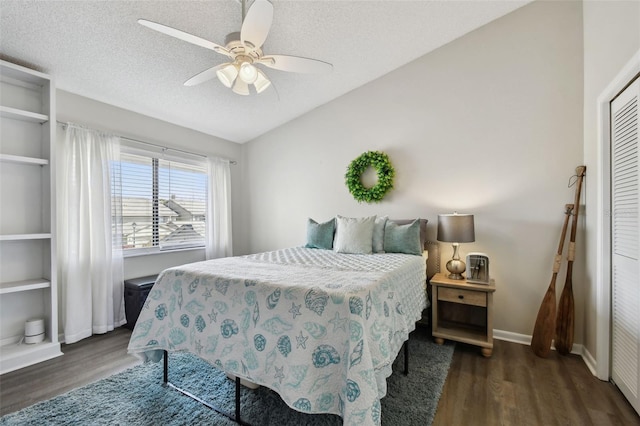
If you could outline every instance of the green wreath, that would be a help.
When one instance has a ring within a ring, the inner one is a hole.
[[[369,151],[364,153],[350,163],[345,174],[346,185],[356,201],[369,203],[381,201],[389,190],[393,189],[393,180],[395,172],[388,157],[385,153],[377,151]],[[377,173],[377,184],[370,188],[366,188],[363,184],[361,180],[362,175],[368,167],[373,167]]]

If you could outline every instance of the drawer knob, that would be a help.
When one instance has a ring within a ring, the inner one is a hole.
[[[458,297],[460,300],[464,299],[464,296],[462,295],[458,295]]]

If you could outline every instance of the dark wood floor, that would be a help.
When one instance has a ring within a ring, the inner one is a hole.
[[[478,348],[457,343],[453,359],[438,407],[433,426],[452,425],[581,425],[640,425],[640,418],[618,389],[611,383],[601,381],[591,374],[581,357],[576,355],[562,356],[552,351],[547,359],[536,357],[529,346],[501,341],[494,341],[493,357],[486,359],[480,356]]]
[[[103,335],[96,335],[71,345],[62,345],[64,355],[51,360],[8,373],[0,376],[0,414],[4,415],[28,406],[40,401],[48,399],[73,389],[109,376],[139,363],[140,359],[127,354],[126,350],[132,331],[122,327]]]
[[[553,351],[548,359],[537,358],[527,346],[496,340],[492,358],[486,359],[480,355],[479,349],[461,344],[457,345],[433,426],[479,425],[640,425],[640,418],[614,385],[600,381],[591,374],[579,356],[561,357]],[[107,376],[139,363],[138,359],[125,353],[131,331],[122,328],[107,334],[86,339],[73,345],[63,346],[64,356],[0,376],[0,414],[6,414]]]

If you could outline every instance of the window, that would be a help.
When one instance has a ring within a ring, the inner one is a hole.
[[[123,149],[119,162],[112,167],[112,209],[114,228],[114,236],[124,250],[129,253],[199,247],[205,247],[207,186],[207,169],[204,163],[172,158],[168,159],[165,154],[132,149]]]

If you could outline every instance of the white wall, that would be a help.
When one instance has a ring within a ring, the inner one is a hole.
[[[304,244],[306,217],[324,221],[337,214],[354,216],[385,213],[394,218],[427,217],[433,239],[437,214],[456,211],[476,214],[476,243],[461,245],[462,256],[472,250],[489,253],[492,273],[497,283],[495,328],[530,335],[539,305],[549,282],[565,204],[573,201],[573,188],[567,188],[568,179],[583,161],[582,124],[582,4],[578,2],[536,2],[520,9],[295,120],[245,145],[246,153],[250,246],[252,252]],[[380,204],[368,205],[355,202],[344,185],[345,168],[355,157],[370,149],[388,152],[396,171],[395,189]],[[582,318],[583,288],[575,288],[578,318]],[[452,254],[450,245],[441,245],[444,263]],[[583,323],[578,321],[575,340],[580,343]],[[577,277],[583,275],[584,263],[573,268]]]
[[[243,224],[246,220],[244,214],[242,188],[242,171],[244,166],[241,159],[242,149],[238,144],[122,109],[64,91],[57,90],[57,104],[58,120],[64,122],[71,121],[92,128],[103,130],[134,139],[200,154],[218,156],[238,161],[237,165],[231,165],[232,195],[232,210],[234,214],[234,223],[233,230],[235,254],[247,253],[247,235]],[[125,258],[125,279],[157,273],[168,267],[198,261],[205,259],[204,249]],[[61,130],[59,130],[58,143],[64,143],[64,138]]]
[[[597,98],[623,67],[640,48],[640,2],[635,1],[617,2],[588,1],[584,3],[584,155],[588,170],[588,175],[594,178],[599,174],[597,159]],[[583,319],[585,326],[585,347],[592,356],[596,356],[596,318],[595,314],[597,304],[596,295],[597,284],[596,275],[596,232],[597,223],[596,198],[597,181],[593,180],[587,187],[586,197],[588,201],[586,205],[587,253],[587,267],[584,284],[585,290],[585,314]]]

